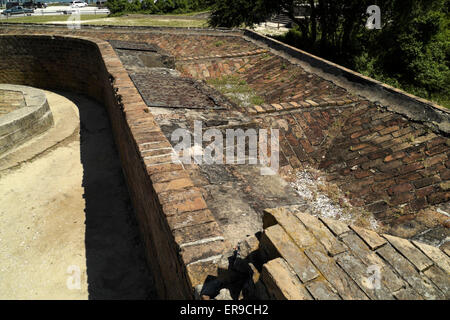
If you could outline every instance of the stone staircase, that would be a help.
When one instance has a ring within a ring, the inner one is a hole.
[[[252,273],[253,283],[258,290],[260,298],[298,300],[411,300],[445,300],[450,298],[450,261],[449,252],[422,243],[375,232],[335,220],[320,218],[302,212],[294,206],[265,210],[264,219],[264,230],[260,238],[258,250],[262,264],[261,273]]]

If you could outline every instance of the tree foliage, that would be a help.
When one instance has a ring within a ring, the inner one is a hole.
[[[435,94],[447,95],[450,82],[449,54],[450,50],[449,13],[450,0],[216,0],[213,5],[210,21],[211,26],[235,27],[244,26],[251,27],[256,23],[264,22],[274,14],[283,13],[290,17],[295,23],[295,28],[278,39],[394,85],[431,99]],[[369,30],[365,28],[368,17],[365,9],[374,4],[381,8],[381,30]],[[308,13],[302,17],[297,13],[299,5],[308,8]]]
[[[127,0],[108,0],[106,5],[113,15],[129,12],[143,12],[151,14],[183,13],[198,11],[207,9],[210,4],[211,0],[143,0],[142,2],[138,0],[133,0],[131,3]]]

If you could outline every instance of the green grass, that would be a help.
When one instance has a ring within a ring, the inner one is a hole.
[[[193,16],[210,12],[211,11],[205,10],[203,11],[192,12],[186,13],[169,13],[163,14],[161,15],[165,15],[172,16],[170,15],[179,16]]]
[[[149,15],[148,16],[142,15],[129,15],[117,17],[109,17],[106,15],[97,15],[81,15],[81,21],[87,21],[82,25],[95,25],[140,26],[172,27],[206,27],[206,20],[202,19],[179,19],[181,18],[174,19],[170,19],[170,16],[164,17],[159,16],[157,17]],[[51,16],[26,16],[14,17],[3,20],[3,22],[18,23],[27,23],[46,24],[56,22],[68,21],[70,15],[53,15]]]
[[[120,17],[113,17],[105,19],[101,21],[95,21],[87,23],[93,25],[100,25],[104,24],[109,25],[134,26],[145,26],[168,27],[206,27],[206,20],[188,19],[170,19],[170,17],[166,18],[144,17],[122,16]]]
[[[241,79],[236,76],[225,76],[218,78],[214,79],[210,79],[206,82],[215,88],[227,97],[236,104],[244,107],[248,107],[254,105],[260,105],[265,102],[263,98],[257,95],[254,91],[246,82],[247,81]]]

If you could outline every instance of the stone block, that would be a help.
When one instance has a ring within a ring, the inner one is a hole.
[[[269,260],[280,256],[284,258],[298,276],[303,282],[309,281],[319,276],[319,274],[317,270],[311,262],[283,229],[279,225],[275,225],[265,230],[261,240],[261,245],[269,255]]]
[[[419,271],[423,271],[433,265],[433,262],[416,247],[409,241],[405,239],[385,234],[384,236],[390,243],[394,247],[414,265]]]
[[[387,243],[386,239],[383,238],[375,232],[370,230],[359,227],[352,225],[351,228],[359,237],[365,241],[367,245],[372,249],[370,250],[374,250],[382,246]]]
[[[449,274],[450,274],[450,257],[446,255],[443,251],[436,247],[425,244],[421,242],[416,241],[412,241],[413,244],[417,247],[427,256],[439,267]]]
[[[376,251],[384,260],[388,262],[405,281],[423,298],[427,300],[431,300],[444,299],[444,296],[439,289],[437,289],[429,279],[419,274],[415,268],[412,263],[411,263],[394,249],[389,243]]]
[[[312,298],[296,276],[289,268],[286,262],[281,258],[277,258],[263,265],[262,273],[261,276],[270,298],[278,300],[312,300]]]
[[[317,267],[321,274],[333,287],[344,300],[368,300],[367,296],[349,276],[336,264],[334,260],[327,255],[325,249],[321,248],[321,244],[305,250],[305,253]]]
[[[315,243],[317,241],[314,237],[305,227],[298,219],[295,215],[291,213],[285,208],[278,208],[274,209],[266,209],[264,213],[263,223],[263,227],[265,228],[274,222],[278,223],[293,239],[297,245],[301,248],[305,248]]]
[[[319,219],[309,214],[301,213],[299,211],[296,215],[313,235],[320,241],[330,255],[334,256],[335,255],[343,252],[347,250],[346,246],[343,245],[328,229]]]

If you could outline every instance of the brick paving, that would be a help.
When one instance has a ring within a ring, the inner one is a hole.
[[[353,204],[374,213],[379,221],[391,227],[404,222],[403,217],[408,217],[407,221],[420,210],[439,204],[448,203],[448,165],[449,139],[444,135],[432,131],[423,123],[413,123],[406,118],[362,97],[351,94],[344,89],[264,49],[259,49],[252,44],[237,38],[200,36],[200,43],[208,42],[209,52],[195,51],[198,46],[193,37],[161,36],[150,35],[146,42],[173,56],[180,76],[155,74],[148,68],[134,68],[129,63],[125,63],[133,80],[149,107],[180,108],[180,112],[171,111],[155,117],[168,137],[177,125],[171,118],[192,129],[194,119],[205,119],[222,127],[235,122],[235,126],[261,128],[276,128],[280,130],[280,166],[286,171],[312,167],[325,171],[328,181],[337,184]],[[245,108],[232,103],[204,84],[203,80],[215,79],[231,75],[245,81],[266,103]],[[194,115],[186,114],[182,109],[200,109],[201,113]],[[445,227],[438,236],[442,240],[450,234]],[[222,113],[203,112],[208,109],[223,109]],[[134,46],[143,46],[143,42],[138,42]],[[220,46],[213,44],[220,41]]]

